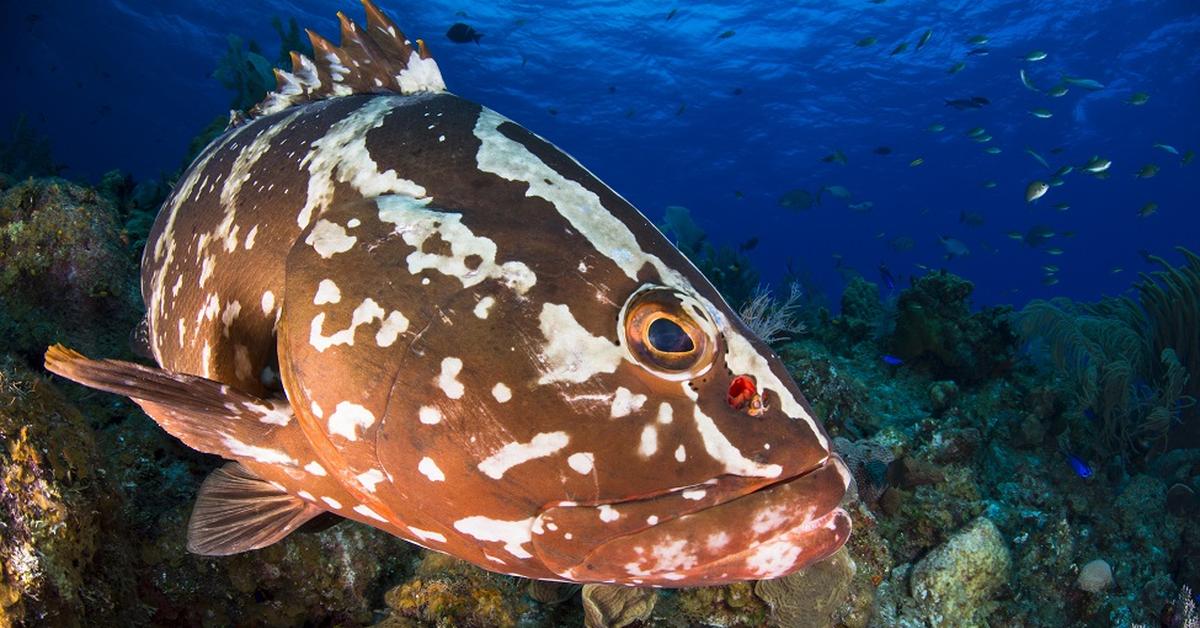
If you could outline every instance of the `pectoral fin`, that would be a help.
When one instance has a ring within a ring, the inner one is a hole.
[[[223,556],[265,547],[278,541],[324,511],[316,506],[281,490],[257,476],[238,463],[230,462],[210,474],[202,485],[188,525],[188,550],[199,555]]]
[[[266,400],[247,394],[227,385],[204,378],[118,360],[93,360],[61,345],[55,345],[46,350],[45,367],[52,372],[90,387],[129,397],[143,408],[162,427],[193,449],[231,459],[260,457],[260,461],[287,464],[291,456],[272,450],[269,461],[261,449],[278,443],[281,439],[280,428],[291,423],[292,413],[286,400]]]

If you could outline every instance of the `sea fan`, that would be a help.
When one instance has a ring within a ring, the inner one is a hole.
[[[755,288],[750,298],[739,311],[739,315],[749,328],[762,340],[769,345],[789,337],[802,335],[807,332],[806,325],[796,317],[803,304],[803,292],[799,284],[793,283],[790,287],[788,297],[781,301],[773,296],[769,287],[761,284]]]

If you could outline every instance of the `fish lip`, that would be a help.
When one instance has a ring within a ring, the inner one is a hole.
[[[583,504],[562,501],[538,512],[533,528],[533,551],[547,569],[572,582],[613,582],[641,586],[705,586],[784,575],[834,553],[850,535],[850,517],[842,507],[850,479],[849,471],[838,455],[830,452],[821,462],[783,477],[765,478],[725,476],[663,492],[659,496]],[[662,568],[661,564],[646,563],[646,552],[658,557],[663,548],[687,541],[687,545],[666,550],[667,554],[690,553],[694,561],[679,570]],[[688,490],[712,491],[720,486],[721,492],[699,497],[694,503],[678,495]],[[779,560],[773,564],[762,565],[764,553]]]
[[[548,504],[540,510],[539,514],[551,508],[562,506],[581,507],[621,506],[647,502],[687,492],[700,490],[709,491],[714,487],[736,489],[736,484],[743,484],[742,490],[733,490],[722,494],[722,498],[701,508],[680,513],[673,517],[665,519],[660,519],[659,523],[664,523],[684,515],[711,509],[760,491],[764,491],[794,481],[818,471],[827,466],[837,454],[830,453],[817,462],[787,475],[782,474],[773,478],[727,474],[718,475],[694,484],[670,488],[638,496],[596,500],[562,500]]]

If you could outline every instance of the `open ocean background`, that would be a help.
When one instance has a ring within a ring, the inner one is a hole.
[[[975,304],[1014,303],[1060,295],[1087,300],[1120,293],[1149,265],[1140,251],[1176,258],[1171,247],[1200,244],[1197,193],[1200,164],[1182,165],[1184,153],[1200,148],[1200,5],[1190,0],[1051,2],[861,2],[500,2],[388,2],[383,5],[410,37],[426,39],[452,91],[503,113],[569,152],[658,223],[667,205],[687,206],[713,243],[733,246],[758,238],[749,255],[765,280],[780,281],[790,265],[836,301],[849,271],[878,283],[882,263],[907,286],[907,275],[944,267],[976,283]],[[232,2],[52,0],[35,3],[7,2],[0,30],[7,61],[0,66],[0,121],[22,115],[50,139],[64,176],[94,181],[116,167],[145,179],[180,168],[190,138],[229,109],[230,94],[212,75],[231,35],[258,42],[266,58],[274,59],[280,43],[269,20],[291,18],[336,40],[335,10],[361,19],[358,2],[300,1]],[[1033,205],[1023,200],[1027,184],[1054,176],[1023,149],[1038,151],[1052,166],[1075,165],[1075,171]],[[849,201],[823,194],[822,205],[798,212],[778,205],[781,195],[798,187],[813,194],[833,184],[850,191]],[[1105,87],[1094,91],[1075,86],[1059,98],[1045,94],[1063,75],[1093,79]],[[452,43],[444,33],[460,20],[484,34],[479,45]],[[1057,234],[1038,248],[1005,235],[1042,225]],[[1110,179],[1098,180],[1077,168],[1095,154],[1112,161]],[[947,260],[939,236],[955,237],[971,254]],[[944,100],[985,96],[990,105],[958,111]],[[966,134],[980,126],[994,139],[984,145]],[[1162,168],[1152,179],[1134,177],[1146,163]],[[1058,266],[1056,285],[1044,285],[1047,265]],[[962,223],[963,211],[983,217],[982,226]],[[1150,97],[1141,107],[1126,102],[1137,91]],[[1039,94],[1023,86],[1018,74],[1023,67]],[[846,164],[822,162],[837,150],[846,156]],[[1157,202],[1158,213],[1141,218],[1138,209]],[[896,238],[912,238],[912,250],[897,250]],[[1035,49],[1048,53],[1041,62],[1023,60]],[[874,204],[867,212],[847,208],[865,200]],[[1039,107],[1054,115],[1044,120],[1028,113]],[[927,29],[933,32],[921,50],[915,44]],[[1170,144],[1179,156],[1153,144]]]

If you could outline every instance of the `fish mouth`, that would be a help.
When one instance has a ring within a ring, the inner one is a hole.
[[[543,509],[533,523],[533,551],[547,568],[569,581],[669,587],[709,586],[748,580],[770,579],[786,575],[829,556],[844,544],[850,533],[850,517],[840,506],[851,476],[841,458],[832,453],[814,467],[784,478],[771,479],[726,475],[649,497],[600,503],[559,502]]]

